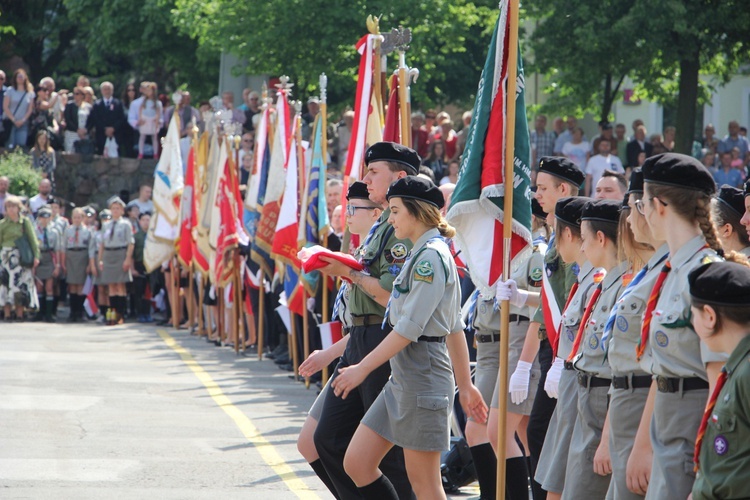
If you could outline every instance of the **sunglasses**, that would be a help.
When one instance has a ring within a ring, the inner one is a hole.
[[[354,216],[356,212],[356,210],[360,209],[369,210],[374,210],[377,208],[375,207],[363,207],[355,206],[348,204],[346,206],[346,215],[349,216]]]
[[[80,96],[84,95],[83,93],[79,92],[74,92],[73,96],[74,95],[78,95]]]

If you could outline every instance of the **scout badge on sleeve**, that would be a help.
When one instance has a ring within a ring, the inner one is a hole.
[[[415,266],[414,271],[414,281],[421,281],[427,283],[432,283],[434,278],[434,270],[431,263],[427,260],[422,260]]]

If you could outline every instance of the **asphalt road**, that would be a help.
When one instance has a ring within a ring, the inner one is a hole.
[[[131,324],[109,327],[90,324],[1,323],[0,328],[0,499],[250,499],[325,499],[332,498],[296,450],[296,437],[317,391],[313,385],[308,391],[302,383],[294,382],[271,361],[258,362],[256,357],[237,357],[230,348],[219,348],[185,332]],[[477,497],[478,490],[471,486],[452,498]]]

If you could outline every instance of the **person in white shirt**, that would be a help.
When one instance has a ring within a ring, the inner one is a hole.
[[[154,207],[152,199],[152,187],[144,184],[145,185],[140,186],[139,193],[139,197],[133,200],[128,203],[126,208],[134,205],[138,207],[141,214],[146,212],[150,213],[154,213]]]
[[[144,99],[145,90],[149,82],[143,81],[145,82],[141,82],[139,89],[140,96],[131,102],[128,111],[128,122],[132,128],[136,131],[138,130],[139,112],[142,103]]]
[[[608,141],[599,141],[599,154],[592,156],[588,161],[585,169],[586,175],[584,196],[593,196],[592,189],[596,186],[605,170],[608,170],[624,174],[624,169],[619,158],[611,154],[611,143]]]
[[[49,179],[42,179],[38,187],[38,194],[34,196],[29,199],[29,206],[31,213],[35,215],[41,207],[47,205],[49,199],[52,191],[52,185]]]

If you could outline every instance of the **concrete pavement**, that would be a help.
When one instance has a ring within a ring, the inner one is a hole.
[[[2,323],[0,327],[0,499],[227,499],[255,497],[259,499],[332,498],[296,450],[296,437],[316,394],[315,385],[309,390],[294,382],[271,361],[258,362],[256,358],[236,357],[233,350],[217,347],[185,332],[131,324],[111,327],[90,324]],[[454,498],[477,496],[476,488],[470,488]]]

